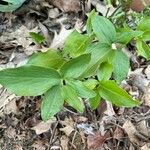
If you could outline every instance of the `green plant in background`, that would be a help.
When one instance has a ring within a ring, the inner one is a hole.
[[[52,117],[63,108],[64,103],[66,103],[74,108],[82,114],[84,111],[84,101],[86,100],[92,109],[96,109],[103,98],[117,106],[132,107],[139,105],[139,101],[135,100],[125,91],[118,85],[126,78],[130,66],[129,59],[122,49],[134,38],[137,42],[137,46],[139,41],[146,44],[147,39],[149,39],[149,31],[145,29],[147,24],[140,23],[136,30],[132,30],[127,25],[122,28],[116,29],[112,23],[107,19],[105,17],[99,16],[93,10],[88,17],[86,28],[87,26],[87,34],[81,34],[76,31],[73,31],[66,40],[63,52],[55,50],[50,50],[44,53],[37,53],[30,57],[27,64],[21,67],[13,69],[8,69],[0,71],[0,83],[13,93],[23,96],[33,96],[42,95],[41,115],[43,120],[45,121]],[[145,56],[149,55],[149,49],[141,47],[137,54]],[[45,39],[37,40],[38,36],[34,34],[32,37],[37,42]],[[144,53],[140,52],[144,49]]]
[[[31,37],[35,42],[37,44],[41,44],[45,41],[45,37],[39,34],[34,32],[31,32],[29,33]]]
[[[0,3],[0,12],[13,12],[14,11],[22,5],[26,0],[2,0]]]
[[[150,25],[150,18],[148,17],[144,17],[146,18],[143,18],[137,27],[137,30],[142,32],[142,35],[137,37],[136,40],[136,46],[138,50],[138,55],[140,55],[144,57],[148,60],[150,60],[150,47],[147,43],[149,40],[150,42],[150,28],[149,23]]]

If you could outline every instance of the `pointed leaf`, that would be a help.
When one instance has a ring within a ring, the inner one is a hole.
[[[89,79],[83,82],[83,84],[89,89],[93,90],[97,85],[98,84],[100,83],[95,79]]]
[[[101,81],[100,84],[99,92],[102,98],[111,102],[117,106],[133,107],[139,105],[139,101],[135,100],[133,100],[131,96],[125,91],[118,86],[114,81]]]
[[[116,35],[116,31],[114,26],[107,18],[100,16],[96,16],[92,18],[92,24],[93,30],[97,37],[100,41],[100,42],[105,43],[112,44],[115,40]]]
[[[65,44],[64,51],[66,54],[70,54],[71,57],[76,57],[83,54],[85,51],[88,45],[91,43],[92,37],[90,37],[86,35],[81,34],[75,30],[75,31],[72,32],[67,38]]]
[[[137,39],[136,46],[138,50],[138,55],[145,57],[147,60],[150,60],[150,46],[149,46],[143,41],[139,39],[138,41]]]
[[[137,30],[140,30],[144,32],[150,31],[150,17],[148,16],[146,17],[145,17],[142,19],[137,27]]]
[[[90,61],[90,54],[85,54],[83,55],[82,55],[69,61],[62,66],[60,70],[60,71],[64,78],[78,78],[87,68]]]
[[[146,31],[148,32],[145,32],[142,36],[143,41],[150,41],[150,31]]]
[[[45,68],[34,66],[25,66],[21,67],[13,69],[8,69],[0,71],[0,84],[1,84],[7,88],[12,92],[18,95],[23,96],[35,96],[40,95],[44,93],[53,86],[59,84],[60,82],[60,78],[61,78],[57,71],[56,71],[52,69]]]
[[[84,105],[82,99],[79,98],[77,93],[72,87],[68,85],[64,85],[62,88],[62,94],[64,98],[67,103],[78,111],[82,113],[84,112]]]
[[[100,66],[97,74],[98,78],[99,81],[104,80],[109,80],[112,74],[112,69],[113,71],[112,66],[112,64],[108,63],[109,62],[105,62],[100,65]]]
[[[41,115],[43,120],[46,121],[52,117],[62,109],[64,101],[62,96],[61,93],[60,86],[55,86],[53,87],[49,90],[48,90],[44,96],[43,101],[42,99],[41,111]]]
[[[78,80],[68,80],[67,84],[69,84],[76,92],[77,90],[78,95],[82,98],[87,98],[88,99],[96,96],[96,93],[92,90],[86,87],[83,83],[84,82],[82,82]]]
[[[97,95],[93,98],[89,99],[89,103],[91,108],[93,109],[91,110],[95,110],[99,105],[101,101],[101,98],[99,94],[97,92]]]
[[[52,50],[48,50],[47,52],[40,52],[32,55],[29,59],[27,65],[39,66],[42,67],[49,68],[53,68],[57,69],[61,67],[63,65],[64,61],[63,57],[56,51]]]
[[[91,60],[89,64],[87,69],[86,70],[82,75],[81,77],[87,77],[92,75],[96,73],[96,71],[98,68],[100,64],[101,63],[108,60],[110,56],[113,56],[114,51],[112,49],[110,45],[103,43],[95,43],[97,44],[92,44],[88,47],[86,52],[91,54]]]
[[[113,76],[115,80],[119,83],[126,78],[128,73],[130,64],[129,59],[126,54],[125,54],[120,50],[116,50],[115,52],[115,56],[113,62]]]
[[[123,28],[119,29],[119,32],[117,34],[116,39],[116,43],[126,44],[125,45],[127,44],[133,39],[139,36],[142,36],[143,32],[141,31],[135,31],[129,28]]]
[[[92,20],[96,15],[96,14],[95,10],[92,10],[89,15],[88,18],[86,25],[87,32],[89,35],[92,34],[92,29],[93,31],[92,26]]]

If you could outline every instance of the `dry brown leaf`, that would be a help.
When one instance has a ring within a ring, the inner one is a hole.
[[[54,118],[47,121],[48,122],[43,122],[43,121],[38,124],[32,128],[30,129],[35,130],[36,134],[38,135],[48,131],[51,127],[52,123],[56,122],[56,118]]]
[[[45,144],[42,140],[38,140],[32,145],[32,149],[33,148],[37,150],[45,150],[46,148],[45,149]]]
[[[103,5],[101,1],[97,0],[88,0],[89,2],[88,3],[90,3],[95,7],[97,11],[101,13],[105,16],[107,12],[108,8],[104,5]],[[114,12],[115,8],[114,8],[110,6],[109,5],[110,9],[108,13],[108,17],[109,16]],[[90,4],[88,4],[88,5],[89,5]]]
[[[43,34],[45,38],[45,40],[49,47],[49,45],[50,45],[52,41],[52,37],[49,33],[49,31],[47,27],[40,22],[39,23],[39,27],[41,30],[41,31]]]
[[[8,32],[5,33],[5,31],[1,37],[0,36],[0,41],[4,43],[7,41],[11,41],[13,43],[17,43],[15,44],[20,45],[24,47],[24,48],[28,48],[29,46],[33,41],[30,37],[29,34],[29,32],[37,32],[39,31],[37,27],[31,30],[27,29],[27,27],[23,25],[22,26],[17,29],[17,30],[13,32],[13,30],[8,36]]]
[[[23,150],[22,146],[20,145],[15,145],[14,148],[16,150]]]
[[[16,137],[16,130],[10,126],[9,129],[8,127],[6,131],[5,129],[5,134],[8,138],[12,139]]]
[[[57,18],[59,16],[59,12],[58,8],[52,8],[54,9],[49,9],[48,14],[49,18]]]
[[[128,76],[130,78],[130,82],[131,81],[133,86],[137,87],[140,91],[145,92],[146,90],[146,88],[150,82],[143,73],[143,68],[138,68],[140,69],[137,69],[133,71],[129,71]]]
[[[150,150],[150,143],[148,143],[146,144],[139,149],[141,150]]]
[[[60,140],[61,141],[61,145],[63,150],[68,150],[68,144],[69,140],[66,136],[62,136]]]
[[[70,135],[74,130],[74,128],[68,125],[69,126],[63,127],[65,128],[60,128],[60,131],[64,132],[67,136],[71,136]]]
[[[130,142],[129,150],[137,150],[133,144],[131,143]]]
[[[37,124],[39,121],[36,117],[32,116],[28,118],[25,122],[25,126],[29,128],[34,127],[36,124],[37,126]]]
[[[148,124],[148,121],[144,120],[143,120],[138,123],[136,129],[137,127],[137,129],[143,136],[148,137],[149,137],[150,133],[150,129],[147,124]],[[147,140],[148,140],[148,139],[147,138]]]
[[[94,134],[96,135],[91,135],[87,137],[87,141],[88,149],[96,149],[102,147],[104,143],[105,142],[107,137],[108,137],[107,133],[103,136],[99,133]]]
[[[87,117],[74,115],[73,118],[76,123],[78,123],[87,122],[88,120],[88,118]]]
[[[150,84],[149,84],[146,89],[144,96],[144,103],[145,105],[150,107]]]
[[[124,136],[124,134],[123,130],[119,127],[117,127],[114,132],[113,138],[118,140],[122,140]]]
[[[106,115],[112,117],[110,116],[115,116],[115,113],[111,102],[106,101],[107,107],[106,111],[105,112]]]
[[[68,36],[73,30],[66,30],[64,26],[63,25],[59,34],[58,34],[55,32],[54,38],[52,42],[50,47],[55,49],[63,47],[63,45],[65,41]]]
[[[6,106],[4,110],[5,115],[6,114],[8,114],[12,113],[17,114],[19,110],[18,109],[18,108],[16,104],[16,99],[14,99],[10,101]]]
[[[61,121],[61,124],[65,126],[69,126],[68,125],[72,127],[74,126],[74,122],[71,117],[69,118],[66,117],[64,121]]]
[[[67,12],[73,12],[78,13],[81,9],[80,0],[46,0],[48,1],[53,5],[57,7],[62,11]]]
[[[6,105],[11,101],[16,99],[18,98],[14,95],[16,94],[12,94],[10,93],[0,85],[0,113]]]
[[[123,125],[123,129],[125,130],[128,135],[129,138],[131,142],[137,145],[140,145],[140,142],[135,135],[137,132],[137,131],[135,127],[131,122],[130,120],[126,120],[126,121]]]

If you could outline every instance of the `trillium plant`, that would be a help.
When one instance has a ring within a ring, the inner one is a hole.
[[[130,66],[130,62],[128,57],[122,50],[131,40],[135,40],[138,51],[137,50],[138,55],[144,56],[146,59],[150,60],[150,48],[147,44],[146,41],[150,39],[150,19],[146,18],[138,25],[136,30],[132,30],[126,25],[122,28],[116,29],[114,25],[106,18],[98,15],[93,10],[89,16],[86,26],[87,30],[87,34],[81,34],[75,30],[69,36],[66,40],[63,51],[54,50],[50,49],[44,53],[40,52],[32,55],[29,59],[26,65],[17,68],[7,69],[0,71],[0,83],[9,90],[19,96],[35,96],[42,95],[41,114],[43,120],[45,121],[49,119],[59,112],[64,107],[64,103],[71,106],[79,112],[84,113],[84,100],[93,110],[98,107],[102,99],[110,102],[116,106],[131,107],[139,105],[139,101],[134,99],[118,85],[126,78]],[[35,41],[40,43],[45,39],[35,33],[29,33]]]

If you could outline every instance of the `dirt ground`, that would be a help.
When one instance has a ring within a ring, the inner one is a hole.
[[[120,108],[112,106],[110,103],[103,101],[95,111],[91,111],[87,106],[84,114],[80,114],[70,107],[65,108],[52,119],[46,122],[41,121],[40,111],[41,97],[18,97],[8,91],[1,86],[0,87],[0,149],[3,150],[89,150],[150,150],[150,63],[143,58],[134,55],[134,47],[131,51],[131,68],[129,72],[128,78],[120,85],[135,98],[140,99],[141,105],[138,107],[132,108]],[[25,64],[29,56],[38,51],[45,51],[48,47],[62,49],[65,38],[75,29],[85,32],[85,23],[87,18],[86,13],[95,8],[100,14],[104,14],[108,11],[101,1],[94,0],[86,2],[77,0],[57,0],[53,1],[47,0],[28,0],[23,6],[13,13],[0,13],[0,69],[17,67]],[[32,31],[45,35],[46,41],[43,46],[35,44],[29,35],[29,34]]]

